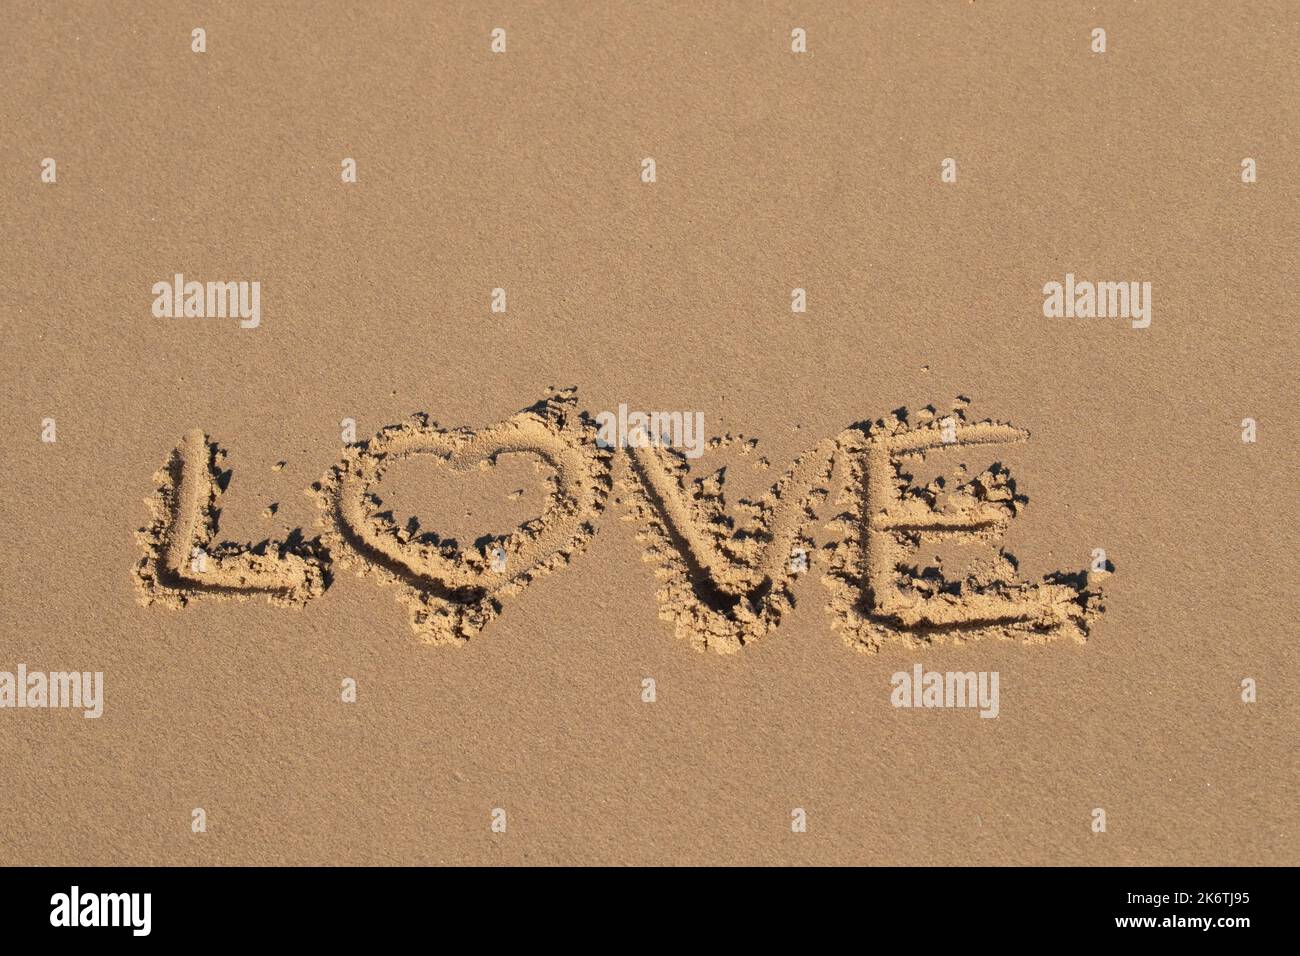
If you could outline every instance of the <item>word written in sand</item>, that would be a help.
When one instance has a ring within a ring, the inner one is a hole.
[[[1103,572],[1055,573],[1034,584],[1016,579],[1017,561],[997,544],[1026,499],[998,463],[972,476],[962,462],[953,475],[916,488],[906,470],[939,456],[1027,441],[1028,433],[1001,422],[967,422],[962,407],[939,418],[933,408],[849,428],[801,455],[763,497],[726,506],[723,472],[694,478],[684,452],[649,441],[629,441],[619,456],[568,388],[502,422],[479,429],[443,429],[421,414],[347,447],[342,458],[308,492],[319,508],[319,535],[309,539],[300,530],[250,546],[218,541],[226,456],[201,430],[188,433],[157,475],[150,522],[139,534],[145,553],[135,570],[143,602],[182,608],[196,600],[263,597],[275,605],[300,607],[325,592],[338,566],[393,589],[408,611],[412,629],[426,644],[461,643],[479,632],[534,580],[573,562],[592,536],[609,497],[614,492],[657,574],[659,615],[696,649],[732,653],[774,628],[794,604],[793,584],[816,549],[812,526],[820,517],[830,538],[821,547],[832,624],[854,648],[875,652],[886,639],[921,646],[946,639],[959,643],[988,636],[1039,643],[1065,636],[1083,643],[1100,612]],[[378,493],[391,470],[417,458],[432,459],[453,473],[469,476],[489,470],[512,455],[532,462],[545,489],[546,507],[511,533],[481,536],[471,548],[395,520]],[[957,577],[917,558],[930,545],[972,547],[993,555]],[[715,450],[738,441],[729,436],[708,442]],[[833,516],[821,515],[831,500],[841,506]],[[739,453],[749,454],[756,441],[739,442]]]
[[[176,273],[171,281],[159,281],[152,286],[154,300],[151,313],[158,318],[239,318],[240,327],[246,329],[258,328],[261,320],[261,283],[257,281],[210,281],[206,283],[184,280],[183,274]]]

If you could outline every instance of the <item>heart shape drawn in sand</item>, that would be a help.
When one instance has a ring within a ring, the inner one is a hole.
[[[576,389],[561,390],[501,423],[478,429],[442,429],[422,415],[383,429],[371,439],[353,446],[312,491],[324,511],[322,541],[340,564],[399,587],[399,597],[409,608],[412,628],[426,644],[462,644],[494,619],[501,609],[501,598],[517,594],[544,572],[566,565],[594,533],[594,522],[610,492],[609,453],[596,445],[594,423],[577,412]],[[463,551],[431,534],[414,537],[394,523],[374,491],[390,467],[419,455],[435,455],[459,473],[492,466],[501,455],[526,454],[547,469],[548,503],[542,514],[503,537],[488,538],[483,551]]]

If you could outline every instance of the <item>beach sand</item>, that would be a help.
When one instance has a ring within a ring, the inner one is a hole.
[[[932,4],[606,4],[580,16],[555,5],[433,4],[8,7],[0,45],[3,385],[0,413],[0,668],[103,673],[103,713],[0,707],[0,856],[6,864],[1297,864],[1298,661],[1294,284],[1300,18],[1288,2],[1053,5],[979,1]],[[1151,283],[1149,328],[1120,318],[1045,317],[1045,284],[1077,279]],[[599,442],[597,415],[620,407],[704,415],[701,455]],[[999,710],[894,707],[894,674],[996,672]],[[155,316],[156,283],[260,282],[260,318]]]

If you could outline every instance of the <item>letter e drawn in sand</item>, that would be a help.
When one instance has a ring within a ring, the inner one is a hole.
[[[1015,560],[1004,551],[963,580],[950,580],[931,567],[919,572],[909,561],[924,542],[946,539],[964,543],[997,542],[1023,503],[1006,469],[996,464],[954,488],[940,505],[941,482],[925,488],[912,487],[902,463],[923,461],[928,453],[945,448],[1026,442],[1029,433],[997,421],[967,423],[961,410],[935,421],[930,408],[919,424],[910,427],[902,415],[862,427],[860,445],[851,453],[851,510],[840,523],[850,533],[836,546],[825,582],[831,589],[834,624],[852,646],[869,651],[878,650],[883,639],[896,638],[918,646],[946,636],[957,642],[991,636],[1041,643],[1065,635],[1083,643],[1102,608],[1100,586],[1105,572],[1054,573],[1038,584],[1017,581]]]
[[[159,485],[150,501],[151,521],[138,535],[146,553],[135,569],[143,603],[182,607],[202,597],[247,599],[261,595],[278,605],[299,606],[322,593],[328,582],[327,559],[316,542],[303,540],[297,531],[284,541],[266,540],[254,545],[213,544],[218,534],[221,494],[230,476],[222,470],[226,454],[200,430],[190,430],[172,452],[166,465],[154,476]]]
[[[609,452],[596,447],[594,422],[576,411],[576,390],[562,390],[503,422],[480,429],[442,429],[422,415],[382,430],[370,440],[352,447],[315,488],[317,503],[325,510],[323,541],[339,564],[398,588],[399,599],[409,608],[412,629],[426,644],[461,644],[495,618],[503,598],[517,594],[540,575],[567,564],[594,533],[594,522],[609,492]],[[548,504],[541,516],[527,521],[510,534],[480,540],[481,549],[466,551],[430,532],[416,534],[397,525],[375,492],[388,470],[418,455],[433,455],[457,472],[491,468],[504,455],[528,455],[541,470],[547,470]]]

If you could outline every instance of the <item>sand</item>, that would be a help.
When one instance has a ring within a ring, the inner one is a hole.
[[[550,6],[380,5],[322,10],[254,4],[13,8],[0,38],[4,255],[0,411],[0,672],[102,674],[94,718],[71,706],[0,707],[0,855],[9,864],[1069,864],[1297,864],[1297,572],[1294,282],[1299,18],[1289,4],[980,3],[609,5],[581,16]],[[598,416],[620,408],[704,414],[705,452],[599,441]],[[199,307],[154,313],[154,285],[260,282],[257,322]],[[1045,285],[1139,282],[1150,318],[1045,307]],[[997,707],[926,706],[910,674],[979,675]]]

